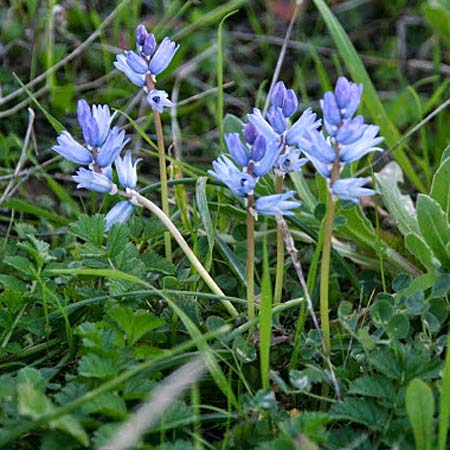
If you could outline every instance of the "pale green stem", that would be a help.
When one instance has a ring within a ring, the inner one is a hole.
[[[254,200],[253,195],[248,195],[247,200],[247,259],[246,263],[247,283],[247,311],[248,319],[250,320],[254,319],[255,315],[254,281],[254,266],[255,262],[254,237],[254,219],[253,206]]]
[[[163,130],[160,114],[156,111],[152,110],[157,139],[159,165],[161,192],[161,203],[163,212],[170,218],[169,202],[169,198],[167,178],[166,157]],[[172,250],[170,233],[164,233],[165,250],[166,258],[170,261],[172,261]],[[146,84],[148,91],[155,89],[155,84],[150,74],[146,75]]]
[[[222,296],[226,296],[210,275],[195,255],[179,231],[170,219],[168,215],[155,204],[135,191],[133,190],[127,190],[126,195],[139,205],[147,209],[157,216],[159,220],[163,223],[180,247],[192,265],[197,271],[200,276],[213,293]],[[227,300],[220,300],[229,313],[234,317],[239,314],[231,302]]]
[[[273,304],[276,305],[280,303],[281,301],[283,285],[285,265],[284,254],[284,241],[282,232],[281,228],[277,224],[277,249],[276,253],[277,257],[276,268],[276,273],[274,293],[274,299]],[[275,189],[277,194],[281,194],[283,187],[283,176],[276,176],[276,184]]]
[[[325,231],[323,245],[321,261],[320,292],[320,317],[322,333],[323,333],[325,355],[329,357],[331,348],[329,317],[329,287],[330,265],[331,246],[332,240],[336,201],[332,199],[331,193],[328,193],[327,202],[327,211],[325,227]]]

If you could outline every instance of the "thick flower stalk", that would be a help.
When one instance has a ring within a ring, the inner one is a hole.
[[[136,52],[129,50],[116,56],[115,67],[126,75],[131,82],[140,87],[146,92],[146,100],[152,110],[156,131],[158,148],[161,190],[161,202],[164,213],[170,216],[165,148],[163,130],[160,115],[165,109],[175,106],[169,98],[167,92],[155,88],[156,78],[162,72],[167,69],[180,46],[166,37],[157,46],[155,36],[147,31],[144,25],[139,25],[136,30]],[[170,261],[172,258],[171,241],[169,233],[165,233],[165,242],[166,256]]]
[[[325,349],[328,357],[331,350],[331,345],[329,321],[329,279],[331,246],[337,198],[357,203],[361,195],[375,195],[372,189],[363,187],[368,181],[364,178],[348,178],[340,179],[340,175],[344,166],[360,159],[368,153],[382,150],[378,146],[384,139],[378,136],[379,127],[365,123],[363,116],[354,116],[360,103],[363,88],[361,84],[352,83],[344,77],[340,77],[337,81],[334,92],[326,92],[321,103],[326,134],[320,131],[308,129],[304,135],[297,138],[297,145],[319,172],[327,181],[329,189],[325,222],[321,267],[320,302],[321,324],[324,337]]]

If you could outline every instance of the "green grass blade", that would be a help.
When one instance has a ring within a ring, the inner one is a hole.
[[[449,421],[450,415],[450,330],[449,332],[448,341],[446,353],[445,366],[443,374],[442,381],[440,396],[440,403],[439,426],[439,450],[446,450],[447,441],[448,435]]]
[[[345,63],[353,80],[364,85],[364,93],[363,97],[364,103],[371,115],[372,119],[381,127],[381,134],[385,139],[387,145],[391,147],[400,140],[400,133],[390,119],[387,114],[369,76],[350,39],[342,26],[326,4],[324,0],[313,0],[317,8],[321,14],[334,40],[342,59]],[[407,176],[421,192],[425,192],[425,187],[405,153],[401,147],[397,147],[393,154],[395,158]]]

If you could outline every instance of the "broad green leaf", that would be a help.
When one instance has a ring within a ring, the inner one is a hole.
[[[378,189],[382,195],[383,202],[395,221],[397,226],[402,234],[405,235],[411,232],[419,233],[419,229],[416,217],[415,208],[410,196],[402,194],[397,183],[404,183],[403,173],[399,165],[394,160],[385,166],[379,173],[375,174]]]
[[[19,271],[23,275],[24,275],[28,278],[34,278],[36,274],[36,270],[33,264],[30,260],[25,257],[18,255],[13,256],[8,256],[4,258],[3,262],[8,265]]]
[[[421,380],[416,378],[410,382],[407,388],[405,402],[407,414],[413,431],[417,450],[433,450],[433,427],[434,403],[434,397],[431,389],[426,383]]]
[[[386,325],[388,321],[392,318],[394,311],[394,307],[392,303],[385,299],[381,299],[376,301],[370,310],[370,316],[374,323],[379,326],[382,325]]]
[[[435,255],[444,266],[450,267],[450,256],[447,252],[446,247],[450,241],[450,226],[447,219],[447,216],[437,202],[437,201],[426,195],[419,194],[417,201],[417,217],[421,233],[425,241],[430,247]]]
[[[81,358],[79,362],[78,368],[78,372],[82,377],[91,378],[97,378],[101,379],[106,378],[111,378],[115,376],[117,372],[117,370],[112,360],[106,356],[101,358],[98,354],[90,353]]]
[[[382,350],[378,349],[369,354],[369,363],[376,369],[383,374],[392,379],[396,380],[400,380],[403,375],[403,371],[395,354],[392,350],[388,349]]]
[[[175,266],[165,258],[161,256],[155,252],[151,250],[147,250],[147,251],[140,255],[140,259],[144,264],[147,271],[153,272],[157,272],[162,273],[168,275],[173,275],[176,271]]]
[[[405,315],[401,314],[397,314],[392,317],[387,324],[386,329],[387,333],[392,336],[398,339],[404,339],[409,334],[410,326],[409,321]]]
[[[78,219],[78,220],[70,225],[70,231],[75,235],[80,238],[97,246],[101,246],[103,242],[104,237],[104,233],[105,223],[103,216],[97,214],[92,216],[89,216],[83,213]]]
[[[336,216],[343,216],[347,220],[344,226],[342,226],[337,229],[337,233],[341,234],[364,247],[372,249],[376,249],[377,245],[377,241],[375,237],[375,231],[373,228],[372,224],[365,215],[362,209],[358,204],[347,209],[340,207],[336,213]]]
[[[330,412],[331,416],[337,420],[349,420],[366,426],[372,429],[383,429],[388,419],[388,413],[386,409],[377,404],[375,400],[369,399],[347,397],[342,402],[334,404],[331,408]]]
[[[17,387],[18,399],[18,407],[20,415],[28,416],[35,420],[40,418],[41,416],[52,412],[54,408],[49,398],[44,393],[37,389],[30,383],[19,383]]]
[[[348,393],[360,395],[366,397],[372,397],[390,401],[391,402],[395,401],[397,390],[392,381],[381,375],[375,375],[371,376],[364,376],[352,381],[349,388]]]
[[[347,67],[354,81],[364,85],[363,101],[370,113],[373,120],[380,125],[381,131],[381,135],[385,137],[387,146],[393,146],[399,141],[401,136],[399,132],[389,118],[378,95],[366,70],[354,46],[342,26],[333,14],[327,5],[324,0],[313,0],[317,8],[320,12],[334,40],[342,59]],[[397,147],[393,154],[399,164],[402,168],[406,175],[415,185],[421,192],[426,191],[422,182],[404,151],[401,147]]]
[[[151,312],[141,310],[139,311],[134,311],[129,307],[120,306],[115,308],[112,310],[107,312],[107,315],[116,322],[119,327],[123,330],[125,334],[130,346],[132,346],[143,336],[150,331],[160,327],[165,324],[165,321],[157,317]]]
[[[317,201],[311,192],[302,172],[293,172],[289,174],[289,175],[299,195],[303,205],[307,207],[310,212],[313,212],[317,205]]]
[[[128,229],[126,224],[120,223],[115,223],[109,230],[107,235],[106,250],[106,255],[111,258],[113,258],[123,251],[128,241]]]
[[[239,335],[233,340],[233,344],[232,346],[235,353],[238,359],[244,363],[249,363],[255,360],[257,355],[255,347],[252,342]]]
[[[83,411],[86,413],[98,413],[106,415],[115,419],[122,420],[127,416],[127,410],[125,400],[118,395],[117,393],[113,392],[105,392],[97,396],[83,406]]]
[[[408,233],[405,237],[405,243],[407,250],[419,260],[423,265],[423,266],[429,270],[431,270],[439,265],[438,260],[434,256],[432,251],[430,247],[422,238],[419,234],[413,233]]]
[[[448,223],[450,223],[450,157],[441,162],[441,163],[434,175],[431,188],[430,195],[433,198],[439,203],[443,210],[446,214]]]
[[[86,447],[90,446],[89,445],[89,438],[87,434],[83,428],[80,423],[74,416],[69,415],[65,415],[51,422],[50,424],[52,428],[56,428],[65,432],[69,434],[75,438]]]
[[[238,278],[241,283],[246,285],[245,268],[241,261],[225,242],[216,235],[216,242],[220,251],[222,255],[229,265],[232,271]]]

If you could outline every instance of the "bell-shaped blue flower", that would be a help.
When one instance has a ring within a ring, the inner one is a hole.
[[[261,197],[256,200],[255,205],[255,210],[259,213],[265,215],[274,216],[278,214],[288,216],[292,216],[296,214],[291,210],[300,207],[300,202],[293,200],[291,200],[295,194],[295,191],[290,191],[283,194],[278,194]]]
[[[353,119],[349,119],[344,121],[344,123],[340,126],[335,135],[335,140],[340,144],[346,145],[354,143],[362,137],[368,126],[364,122],[363,116],[358,116]]]
[[[88,104],[84,99],[79,99],[77,106],[77,111],[78,121],[83,133],[84,138],[88,145],[95,147],[101,146],[105,141],[108,135],[113,117],[110,113],[109,107],[106,105],[92,105],[92,112]]]
[[[147,102],[152,109],[153,110],[162,113],[165,108],[170,108],[176,105],[168,99],[168,95],[166,91],[154,89],[149,92],[146,97]]]
[[[287,121],[285,117],[281,108],[276,107],[272,106],[269,110],[267,116],[269,122],[273,129],[276,133],[281,134],[286,130],[287,126]]]
[[[213,161],[212,165],[214,170],[208,170],[208,173],[215,178],[222,182],[237,196],[244,197],[253,192],[256,182],[255,178],[248,174],[239,170],[227,156],[220,156],[217,161]]]
[[[145,74],[138,73],[131,68],[127,61],[127,57],[123,54],[118,54],[120,55],[116,55],[116,60],[114,63],[114,65],[117,69],[125,74],[131,82],[140,87],[143,87],[145,84]]]
[[[168,66],[172,60],[179,47],[176,43],[165,37],[158,47],[150,61],[149,65],[149,69],[152,75],[157,75],[164,71]]]
[[[78,189],[85,188],[92,191],[100,193],[106,193],[115,194],[117,191],[117,187],[107,176],[102,173],[96,172],[92,170],[88,170],[84,168],[79,168],[75,175],[71,177],[78,183],[77,187]]]
[[[348,200],[356,203],[359,201],[359,197],[364,196],[370,196],[375,194],[375,191],[369,188],[362,187],[369,181],[365,178],[347,178],[345,179],[340,179],[335,181],[332,186],[332,193],[336,196],[343,200]]]
[[[299,147],[308,158],[312,161],[316,160],[322,163],[326,164],[330,164],[334,162],[336,158],[336,151],[324,137],[321,132],[307,130],[305,133],[305,137],[300,139],[298,143]]]
[[[126,58],[126,62],[130,69],[137,74],[142,75],[146,74],[148,71],[148,63],[146,59],[141,56],[138,55],[132,51],[126,51],[125,54]]]
[[[274,166],[278,158],[281,149],[279,140],[266,141],[262,136],[258,136],[253,147],[252,153],[255,153],[253,169],[253,173],[258,177],[261,177],[267,174]],[[258,145],[265,150],[257,153],[256,149]]]
[[[93,159],[92,153],[87,149],[74,140],[70,133],[66,131],[62,131],[60,135],[57,138],[58,145],[52,147],[52,150],[56,152],[68,160],[77,164],[84,165],[88,165],[92,163]]]
[[[135,189],[137,182],[137,164],[143,159],[136,159],[133,164],[131,152],[127,151],[123,159],[119,156],[115,161],[115,165],[120,185],[124,188]]]
[[[258,108],[254,108],[252,114],[247,114],[248,119],[251,124],[256,128],[257,132],[265,138],[267,142],[269,142],[280,139],[279,135],[275,132],[271,125],[264,119],[261,112]]]
[[[251,123],[247,123],[244,128],[243,132],[246,142],[251,145],[255,142],[257,135],[258,137],[258,132],[254,125]]]
[[[285,153],[279,156],[276,165],[277,169],[284,174],[294,172],[299,172],[303,166],[308,162],[308,159],[303,157],[301,151],[298,149],[288,149]]]
[[[342,122],[342,117],[334,95],[332,92],[325,92],[323,100],[320,101],[323,114],[328,133],[333,136],[338,126]]]
[[[226,133],[225,136],[225,140],[229,151],[231,156],[237,163],[243,167],[247,166],[249,162],[249,154],[247,149],[242,142],[240,137],[238,133]]]
[[[368,125],[360,139],[352,144],[348,145],[342,145],[340,151],[339,155],[342,162],[347,164],[360,159],[365,155],[371,152],[376,151],[382,151],[382,149],[376,146],[381,143],[384,139],[383,137],[377,136],[380,127],[373,125]]]
[[[317,114],[313,112],[310,107],[303,112],[299,118],[288,130],[285,135],[285,142],[289,145],[297,145],[300,139],[305,137],[305,131],[313,131],[318,129],[322,123],[320,119],[317,119]]]
[[[134,208],[133,204],[129,201],[120,201],[109,211],[105,217],[105,223],[106,221],[105,230],[108,231],[114,223],[126,223],[131,216],[133,212]]]
[[[111,165],[118,156],[126,144],[128,143],[129,139],[125,139],[125,131],[119,131],[119,127],[115,126],[111,130],[104,144],[100,148],[97,153],[95,157],[95,162],[99,167],[104,168]]]

